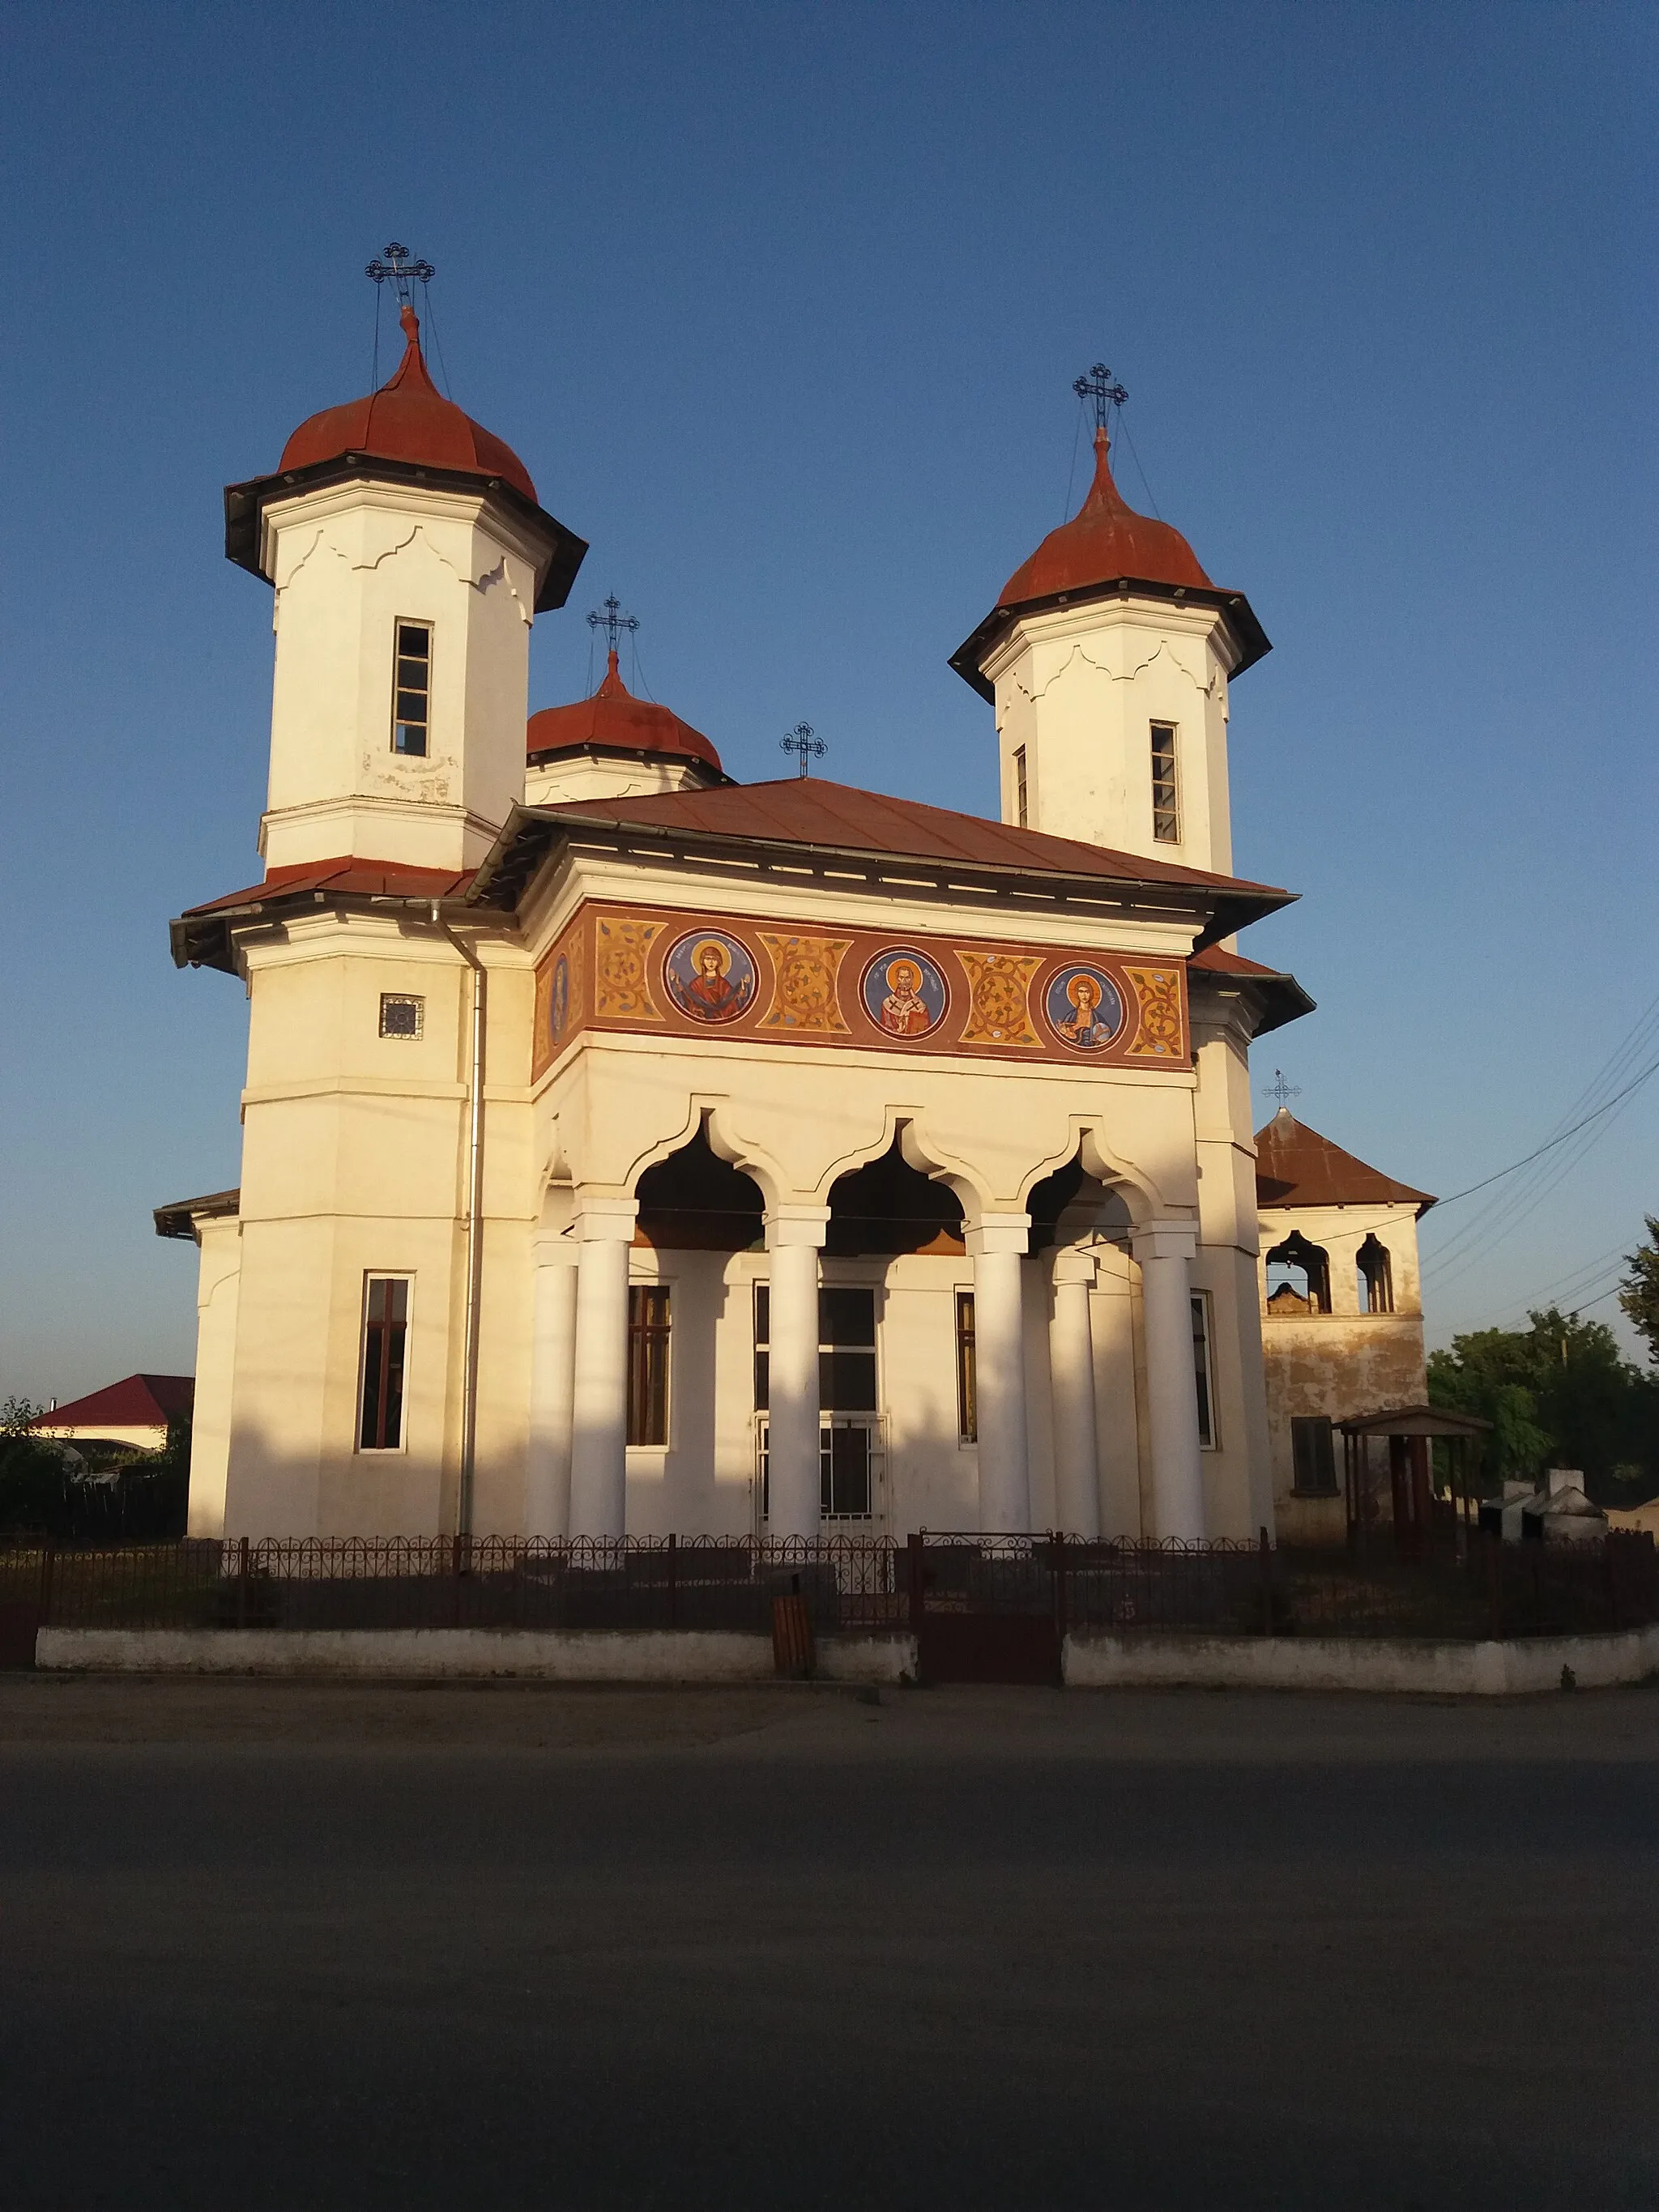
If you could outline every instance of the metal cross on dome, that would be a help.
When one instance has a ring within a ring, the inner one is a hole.
[[[640,625],[638,618],[622,611],[619,601],[613,592],[602,604],[602,609],[591,611],[586,618],[591,629],[603,628],[606,631],[610,650],[613,654],[618,651],[618,640],[622,634],[636,632]]]
[[[1109,407],[1123,405],[1129,396],[1125,386],[1115,380],[1109,368],[1103,362],[1096,362],[1087,373],[1074,380],[1073,389],[1079,399],[1092,400],[1097,430],[1105,427]]]
[[[379,286],[389,278],[394,282],[400,301],[410,304],[410,279],[427,284],[436,273],[433,264],[412,256],[404,246],[394,240],[385,246],[381,253],[366,265],[365,274]]]
[[[805,777],[810,774],[810,759],[813,757],[823,758],[828,749],[824,741],[817,737],[811,725],[803,720],[788,734],[781,740],[781,749],[798,757],[798,776]]]
[[[1302,1096],[1300,1087],[1290,1085],[1281,1069],[1276,1069],[1274,1083],[1264,1087],[1263,1095],[1275,1097],[1281,1110],[1285,1109],[1290,1099]]]

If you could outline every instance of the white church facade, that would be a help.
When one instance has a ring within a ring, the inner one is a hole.
[[[1243,596],[1213,586],[1176,530],[1132,514],[1113,485],[1103,428],[1085,503],[1016,574],[952,663],[994,709],[1002,784],[1000,822],[801,777],[738,785],[706,737],[623,687],[616,657],[592,698],[527,716],[529,628],[566,601],[586,546],[544,509],[517,457],[435,392],[407,307],[403,365],[379,392],[302,424],[274,471],[227,491],[227,552],[274,588],[276,640],[264,879],[175,921],[174,958],[243,979],[250,1021],[240,1188],[161,1210],[158,1227],[199,1243],[199,1330],[190,1532],[204,1535],[877,1534],[1058,1528],[1085,1537],[1249,1538],[1276,1522],[1249,1053],[1254,1038],[1310,1007],[1294,980],[1239,955],[1234,934],[1292,896],[1233,874],[1226,760],[1230,687],[1269,647]]]

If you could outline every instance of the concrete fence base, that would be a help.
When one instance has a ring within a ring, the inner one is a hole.
[[[1616,1634],[1476,1642],[1442,1642],[1377,1638],[1208,1637],[1194,1634],[1117,1636],[1085,1632],[1066,1636],[1063,1653],[1064,1679],[1068,1686],[1234,1687],[1515,1695],[1560,1688],[1565,1668],[1577,1687],[1595,1687],[1640,1681],[1659,1672],[1659,1626]]]
[[[770,1637],[721,1632],[589,1632],[472,1630],[90,1630],[47,1627],[36,1637],[36,1667],[56,1671],[204,1674],[308,1675],[342,1678],[498,1678],[574,1682],[739,1683],[773,1680],[775,1672]],[[860,1683],[896,1682],[917,1667],[914,1637],[839,1635],[818,1638],[816,1670],[819,1680]]]

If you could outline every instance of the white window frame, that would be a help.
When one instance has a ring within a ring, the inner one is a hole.
[[[353,1408],[354,1456],[387,1459],[407,1455],[409,1449],[410,1392],[416,1279],[412,1271],[385,1267],[364,1269],[360,1312],[359,1360]],[[401,1282],[406,1286],[402,1390],[400,1395],[398,1442],[395,1444],[370,1445],[362,1442],[363,1394],[367,1375],[369,1319],[368,1307],[371,1285],[380,1282]]]
[[[1152,840],[1156,843],[1179,846],[1182,842],[1182,815],[1179,724],[1161,718],[1149,720],[1149,746],[1148,759],[1152,805]],[[1172,795],[1169,811],[1173,823],[1173,835],[1165,837],[1158,830],[1159,807],[1156,769],[1157,738],[1160,732],[1168,734],[1170,768],[1170,782]]]

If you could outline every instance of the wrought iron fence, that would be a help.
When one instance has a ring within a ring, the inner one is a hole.
[[[1480,1534],[1412,1555],[1387,1547],[1295,1550],[1249,1543],[1161,1544],[927,1532],[901,1542],[859,1536],[535,1540],[511,1538],[199,1540],[102,1547],[37,1547],[0,1550],[0,1609],[62,1627],[240,1629],[731,1630],[769,1634],[775,1596],[801,1595],[817,1634],[906,1629],[943,1616],[1047,1618],[1060,1630],[1474,1638],[1614,1631],[1659,1620],[1659,1557],[1651,1537],[1622,1534],[1578,1545],[1508,1544]]]

